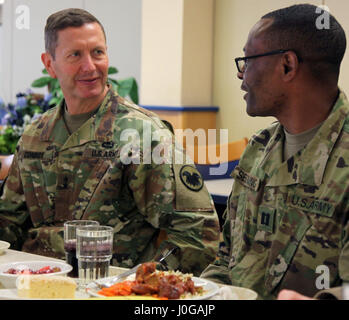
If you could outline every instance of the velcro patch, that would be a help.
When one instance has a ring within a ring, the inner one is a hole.
[[[108,148],[106,148],[96,149],[88,148],[84,151],[83,156],[83,157],[88,158],[116,158],[120,156],[119,153],[119,149],[116,149],[112,150]]]
[[[203,180],[200,174],[195,167],[188,165],[173,164],[173,168],[176,185],[175,192],[176,190],[176,211],[197,211],[212,212],[213,208],[210,197],[207,190],[204,186]]]
[[[23,151],[23,158],[26,159],[42,159],[44,155],[44,152],[25,151]]]
[[[196,169],[191,166],[187,165],[186,165],[181,168],[180,173],[180,178],[183,184],[189,189],[193,191],[200,191],[203,187],[204,183],[201,175]]]
[[[266,207],[264,206],[260,206],[258,212],[257,228],[260,230],[266,231],[272,233],[273,233],[274,229],[274,219],[276,210],[273,208]]]
[[[319,214],[324,216],[331,217],[333,215],[335,207],[330,202],[314,198],[310,198],[299,195],[293,194],[289,194],[287,198],[287,204],[292,207],[305,211],[307,211]]]
[[[233,178],[237,180],[242,184],[250,189],[255,190],[253,191],[258,191],[260,183],[260,179],[246,172],[241,168],[238,166],[237,165],[231,175]]]

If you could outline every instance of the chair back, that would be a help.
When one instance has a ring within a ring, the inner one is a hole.
[[[0,180],[4,180],[7,176],[13,160],[13,156],[15,155],[11,154],[13,155],[0,155]]]
[[[200,146],[194,146],[194,155],[191,156],[198,170],[201,174],[205,180],[230,178],[230,174],[238,163],[241,156],[246,147],[248,142],[248,138],[243,138],[243,139],[236,141],[231,142],[227,144],[216,145]]]

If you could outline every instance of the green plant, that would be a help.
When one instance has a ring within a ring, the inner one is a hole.
[[[0,108],[1,119],[0,123],[1,127],[0,132],[0,154],[10,154],[14,153],[16,145],[24,130],[25,126],[33,121],[42,113],[49,109],[48,100],[51,99],[49,95],[36,94],[29,90],[25,93],[19,93],[16,95],[17,99],[16,104],[9,103],[8,105],[2,104]]]
[[[63,94],[58,80],[49,76],[45,68],[42,72],[45,75],[33,81],[32,88],[41,88],[47,86],[48,94],[44,95],[40,94],[36,94],[29,90],[25,93],[19,93],[16,95],[17,99],[16,104],[9,103],[6,106],[0,97],[0,154],[13,154],[15,150],[18,141],[23,133],[25,126],[33,121],[44,112],[58,104],[63,97]],[[129,97],[134,103],[138,104],[138,87],[135,78],[129,78],[121,80],[116,80],[108,76],[108,83],[123,97]],[[114,67],[109,67],[108,71],[108,75],[116,74],[119,71]]]
[[[20,136],[17,135],[14,128],[10,126],[6,126],[5,128],[1,130],[0,141],[0,154],[4,155],[13,154]]]
[[[63,97],[63,95],[58,79],[53,78],[49,76],[47,70],[43,68],[42,72],[45,76],[38,79],[34,80],[31,86],[35,88],[39,88],[47,86],[48,92],[52,95],[49,101],[49,105],[52,106],[58,104]],[[112,85],[113,89],[117,91],[121,97],[129,97],[134,103],[138,104],[139,99],[138,96],[138,86],[136,80],[132,77],[120,80],[116,80],[108,76],[108,82]],[[108,75],[116,74],[119,71],[114,67],[108,67]]]

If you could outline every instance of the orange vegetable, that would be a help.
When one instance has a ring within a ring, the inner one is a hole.
[[[122,281],[124,282],[117,283],[108,288],[104,288],[97,292],[100,294],[106,296],[126,296],[131,294],[132,292],[132,284],[135,282],[133,281]]]

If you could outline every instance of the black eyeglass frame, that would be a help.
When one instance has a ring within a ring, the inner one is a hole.
[[[235,62],[239,73],[243,73],[245,71],[241,71],[239,65],[239,61],[243,61],[245,62],[250,59],[258,58],[260,57],[273,55],[287,53],[285,52],[292,51],[294,50],[288,49],[286,50],[277,50],[269,52],[263,54],[253,55],[254,56],[241,57],[235,58]],[[297,54],[298,61],[299,60],[300,62],[300,60]]]

